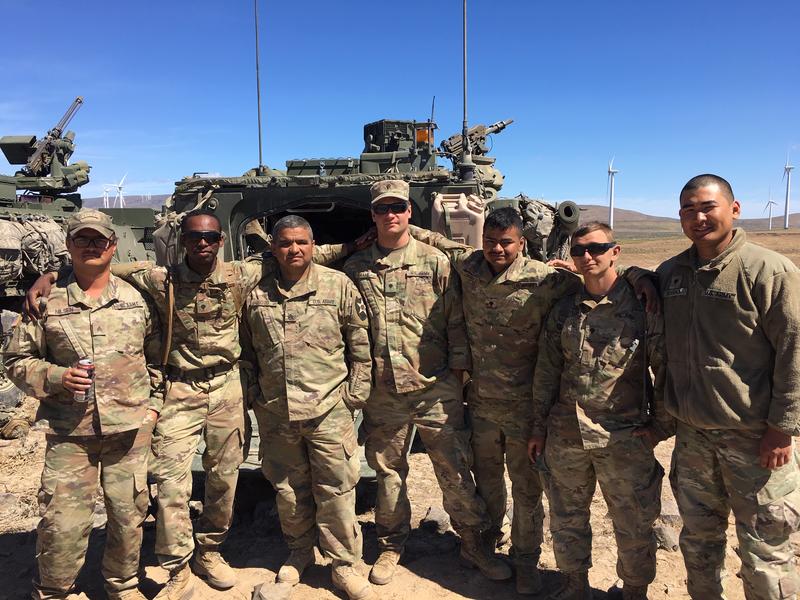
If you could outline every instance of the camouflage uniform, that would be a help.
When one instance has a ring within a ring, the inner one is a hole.
[[[366,446],[367,461],[377,472],[378,494],[375,520],[380,550],[400,551],[410,531],[410,509],[405,486],[408,470],[407,453],[414,424],[426,447],[443,494],[443,502],[456,530],[485,529],[489,524],[484,503],[476,492],[470,471],[471,455],[464,418],[461,384],[449,369],[468,369],[470,365],[458,279],[451,277],[450,265],[445,255],[434,248],[411,239],[406,247],[385,254],[375,245],[354,255],[345,263],[344,271],[355,281],[367,304],[373,343],[375,385],[365,410]]]
[[[65,598],[73,585],[84,560],[92,524],[99,471],[108,518],[102,570],[107,593],[111,595],[137,587],[142,528],[148,503],[146,479],[151,426],[142,424],[148,408],[157,409],[161,403],[161,375],[158,366],[160,338],[151,308],[135,288],[112,276],[101,297],[92,299],[81,290],[70,271],[53,288],[46,312],[40,321],[18,324],[4,353],[9,377],[28,393],[41,399],[37,418],[48,422],[45,462],[38,499],[41,518],[37,531],[38,580],[34,580],[37,598]],[[62,385],[63,372],[87,355],[95,362],[94,402],[78,403]]]
[[[692,599],[721,599],[728,515],[733,509],[742,565],[740,573],[747,600],[794,598],[800,588],[789,539],[790,532],[800,530],[800,471],[797,448],[790,463],[772,471],[759,465],[759,443],[767,425],[794,437],[800,435],[800,320],[800,275],[796,266],[781,255],[747,242],[744,230],[736,229],[731,244],[718,256],[702,266],[693,247],[662,264],[658,270],[664,302],[668,367],[665,392],[666,409],[679,420],[670,478],[684,524],[680,541],[688,575],[687,586]]]
[[[612,519],[618,549],[617,574],[627,586],[646,586],[654,580],[656,544],[652,527],[659,513],[663,472],[649,444],[631,433],[650,422],[662,440],[674,433],[674,423],[663,407],[663,322],[645,313],[630,284],[620,277],[604,298],[595,301],[585,289],[561,299],[551,312],[541,336],[533,386],[534,391],[532,436],[546,436],[545,455],[554,551],[558,567],[564,572],[587,572],[591,566],[590,504],[598,481]],[[655,373],[655,390],[648,368]]]
[[[463,290],[463,305],[472,358],[472,379],[467,399],[472,427],[473,469],[479,493],[486,503],[492,523],[492,536],[499,536],[507,503],[504,462],[509,471],[514,507],[512,529],[512,554],[517,565],[536,565],[540,554],[544,513],[542,503],[542,482],[527,457],[527,443],[531,419],[533,371],[537,356],[539,331],[550,309],[559,298],[580,288],[580,278],[565,270],[555,269],[521,254],[503,273],[495,276],[481,251],[452,241],[439,234],[412,226],[411,231],[415,238],[432,244],[448,254],[461,278]]]
[[[360,466],[351,410],[364,407],[371,388],[371,357],[366,309],[358,290],[342,272],[311,264],[305,278],[286,289],[278,278],[264,279],[248,298],[242,324],[249,330],[258,364],[261,393],[254,407],[259,424],[263,473],[275,487],[282,530],[291,550],[311,549],[318,539],[324,555],[338,562],[353,564],[361,560],[360,529],[355,516],[355,491]]]
[[[255,288],[262,277],[273,276],[277,268],[275,260],[270,257],[260,261],[227,263],[218,259],[214,270],[207,277],[196,273],[184,262],[169,270],[146,263],[113,266],[112,270],[152,296],[161,315],[162,322],[167,323],[167,276],[173,281],[175,304],[172,341],[166,367],[165,402],[154,431],[152,449],[155,461],[152,468],[158,487],[159,512],[157,521],[156,552],[163,567],[173,570],[187,563],[195,549],[188,505],[192,489],[191,464],[202,435],[207,445],[202,460],[206,476],[203,512],[196,529],[197,544],[206,551],[216,551],[225,538],[233,516],[233,504],[245,440],[245,410],[242,391],[247,385],[245,372],[238,367],[241,350],[239,335],[239,315],[248,294]],[[322,246],[317,253],[318,260],[332,260],[342,254],[342,246]]]

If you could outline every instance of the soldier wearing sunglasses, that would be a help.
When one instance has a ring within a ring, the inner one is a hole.
[[[262,278],[274,276],[278,266],[274,258],[251,262],[217,260],[224,237],[219,219],[213,212],[199,210],[186,214],[181,223],[181,241],[185,251],[184,261],[171,268],[156,267],[150,263],[116,264],[111,271],[149,294],[155,301],[167,330],[163,359],[167,379],[164,405],[160,412],[153,437],[154,464],[151,469],[157,481],[159,509],[156,528],[156,553],[161,565],[171,572],[168,582],[158,595],[159,600],[175,600],[192,595],[194,584],[189,564],[194,552],[191,568],[214,588],[227,589],[237,584],[236,574],[220,554],[219,547],[226,537],[233,515],[233,503],[245,438],[243,390],[247,385],[245,373],[238,367],[241,354],[238,319],[246,298]],[[193,534],[188,505],[192,488],[191,461],[202,435],[206,444],[203,462],[205,473],[205,500],[202,515]],[[29,307],[34,316],[38,295],[48,295],[52,275],[44,275],[30,290],[27,297]],[[349,245],[316,247],[316,262],[329,262],[346,255]]]
[[[372,185],[372,217],[377,229],[377,243],[349,258],[343,270],[354,280],[365,299],[373,341],[374,387],[365,409],[366,458],[377,474],[378,491],[375,515],[379,556],[371,571],[369,580],[380,586],[392,580],[410,529],[411,514],[405,483],[408,471],[407,453],[414,424],[425,445],[442,490],[444,507],[461,539],[461,557],[478,568],[489,579],[504,580],[512,574],[504,563],[487,552],[480,540],[480,532],[490,524],[485,505],[477,493],[469,468],[469,433],[465,424],[462,398],[463,372],[471,366],[461,303],[460,286],[445,255],[429,245],[413,240],[409,234],[410,204],[408,183],[401,180],[384,180]]]
[[[674,433],[674,420],[665,412],[663,398],[665,371],[662,322],[659,316],[646,314],[632,286],[614,270],[621,250],[608,225],[592,221],[574,232],[570,254],[584,281],[582,288],[560,299],[551,311],[541,334],[533,384],[533,428],[529,446],[532,460],[544,460],[555,557],[559,569],[567,575],[567,582],[555,597],[561,600],[590,600],[592,594],[588,579],[591,555],[590,505],[598,481],[608,506],[618,546],[617,574],[623,582],[622,597],[626,600],[646,600],[647,588],[654,578],[656,545],[652,527],[659,513],[663,470],[654,457],[653,446]],[[655,387],[650,375],[650,367],[655,374]]]

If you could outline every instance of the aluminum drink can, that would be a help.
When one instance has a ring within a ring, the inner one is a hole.
[[[95,369],[92,358],[82,358],[77,363],[76,368],[86,371],[88,378],[94,380]],[[94,401],[95,397],[94,388],[94,382],[93,380],[91,387],[84,392],[76,392],[73,399],[77,402],[81,402],[85,403]]]

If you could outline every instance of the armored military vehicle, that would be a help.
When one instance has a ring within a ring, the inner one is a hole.
[[[578,225],[579,211],[575,203],[567,202],[554,206],[522,196],[511,198],[498,197],[504,178],[489,155],[488,136],[501,132],[514,121],[510,120],[470,128],[466,137],[456,134],[443,141],[437,149],[434,143],[435,124],[431,121],[380,120],[364,126],[364,148],[359,157],[288,160],[284,171],[262,166],[249,170],[240,177],[212,177],[196,174],[178,181],[159,218],[155,249],[160,264],[172,264],[181,259],[182,251],[178,246],[180,217],[196,208],[210,209],[220,217],[226,237],[224,255],[227,260],[241,259],[268,249],[268,233],[276,221],[287,214],[300,214],[311,223],[317,244],[336,243],[353,240],[372,227],[369,189],[374,182],[390,178],[409,182],[413,223],[442,233],[455,240],[477,247],[481,246],[481,235],[485,214],[497,208],[511,205],[522,213],[528,254],[543,261],[567,256],[569,236]],[[253,431],[250,455],[243,466],[244,470],[259,470],[257,431]],[[362,476],[374,476],[362,456]],[[201,473],[200,446],[194,467],[196,473]],[[437,158],[450,159],[452,168],[439,165]]]
[[[266,234],[277,220],[288,214],[302,214],[312,225],[317,243],[333,243],[354,239],[372,226],[369,189],[374,182],[388,178],[402,179],[409,183],[413,209],[412,222],[473,246],[479,246],[484,214],[502,206],[515,206],[523,215],[529,255],[542,260],[566,257],[568,237],[577,225],[579,212],[575,204],[567,201],[556,207],[523,196],[507,199],[498,197],[504,178],[489,155],[488,137],[505,129],[513,120],[501,121],[488,126],[477,125],[469,129],[467,139],[471,160],[465,159],[463,135],[457,134],[447,139],[437,148],[434,143],[435,123],[428,121],[381,120],[364,126],[364,148],[359,157],[288,160],[284,171],[262,166],[249,170],[240,177],[209,177],[199,174],[179,180],[165,207],[160,236],[164,243],[158,260],[163,263],[174,262],[181,254],[176,248],[178,216],[199,207],[212,210],[220,217],[226,234],[225,259],[241,259],[266,248]],[[441,157],[452,160],[452,169],[441,165],[436,160]]]
[[[0,137],[0,147],[9,164],[21,166],[14,175],[0,175],[0,305],[3,337],[7,336],[20,308],[25,291],[41,273],[57,269],[70,260],[66,249],[64,227],[67,219],[83,205],[77,189],[89,182],[90,167],[85,161],[69,162],[75,148],[75,133],[65,129],[83,103],[83,98],[77,97],[58,122],[41,140],[34,135],[14,135]],[[146,209],[104,209],[114,217],[118,227],[119,242],[115,259],[119,261],[147,260],[154,257],[152,250],[152,233],[154,229],[154,211]],[[4,427],[22,398],[22,393],[5,376],[0,367],[0,429]],[[17,435],[22,430],[11,426],[12,431],[1,429],[4,436]]]

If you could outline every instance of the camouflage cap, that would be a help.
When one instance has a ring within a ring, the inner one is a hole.
[[[372,198],[372,205],[385,198],[396,198],[402,200],[409,201],[409,186],[408,182],[401,180],[393,180],[388,180],[378,181],[371,186],[370,191]]]
[[[94,209],[81,209],[67,220],[67,236],[71,236],[76,233],[84,229],[92,229],[100,233],[109,238],[115,235],[115,231],[113,227],[112,218],[106,214]]]

